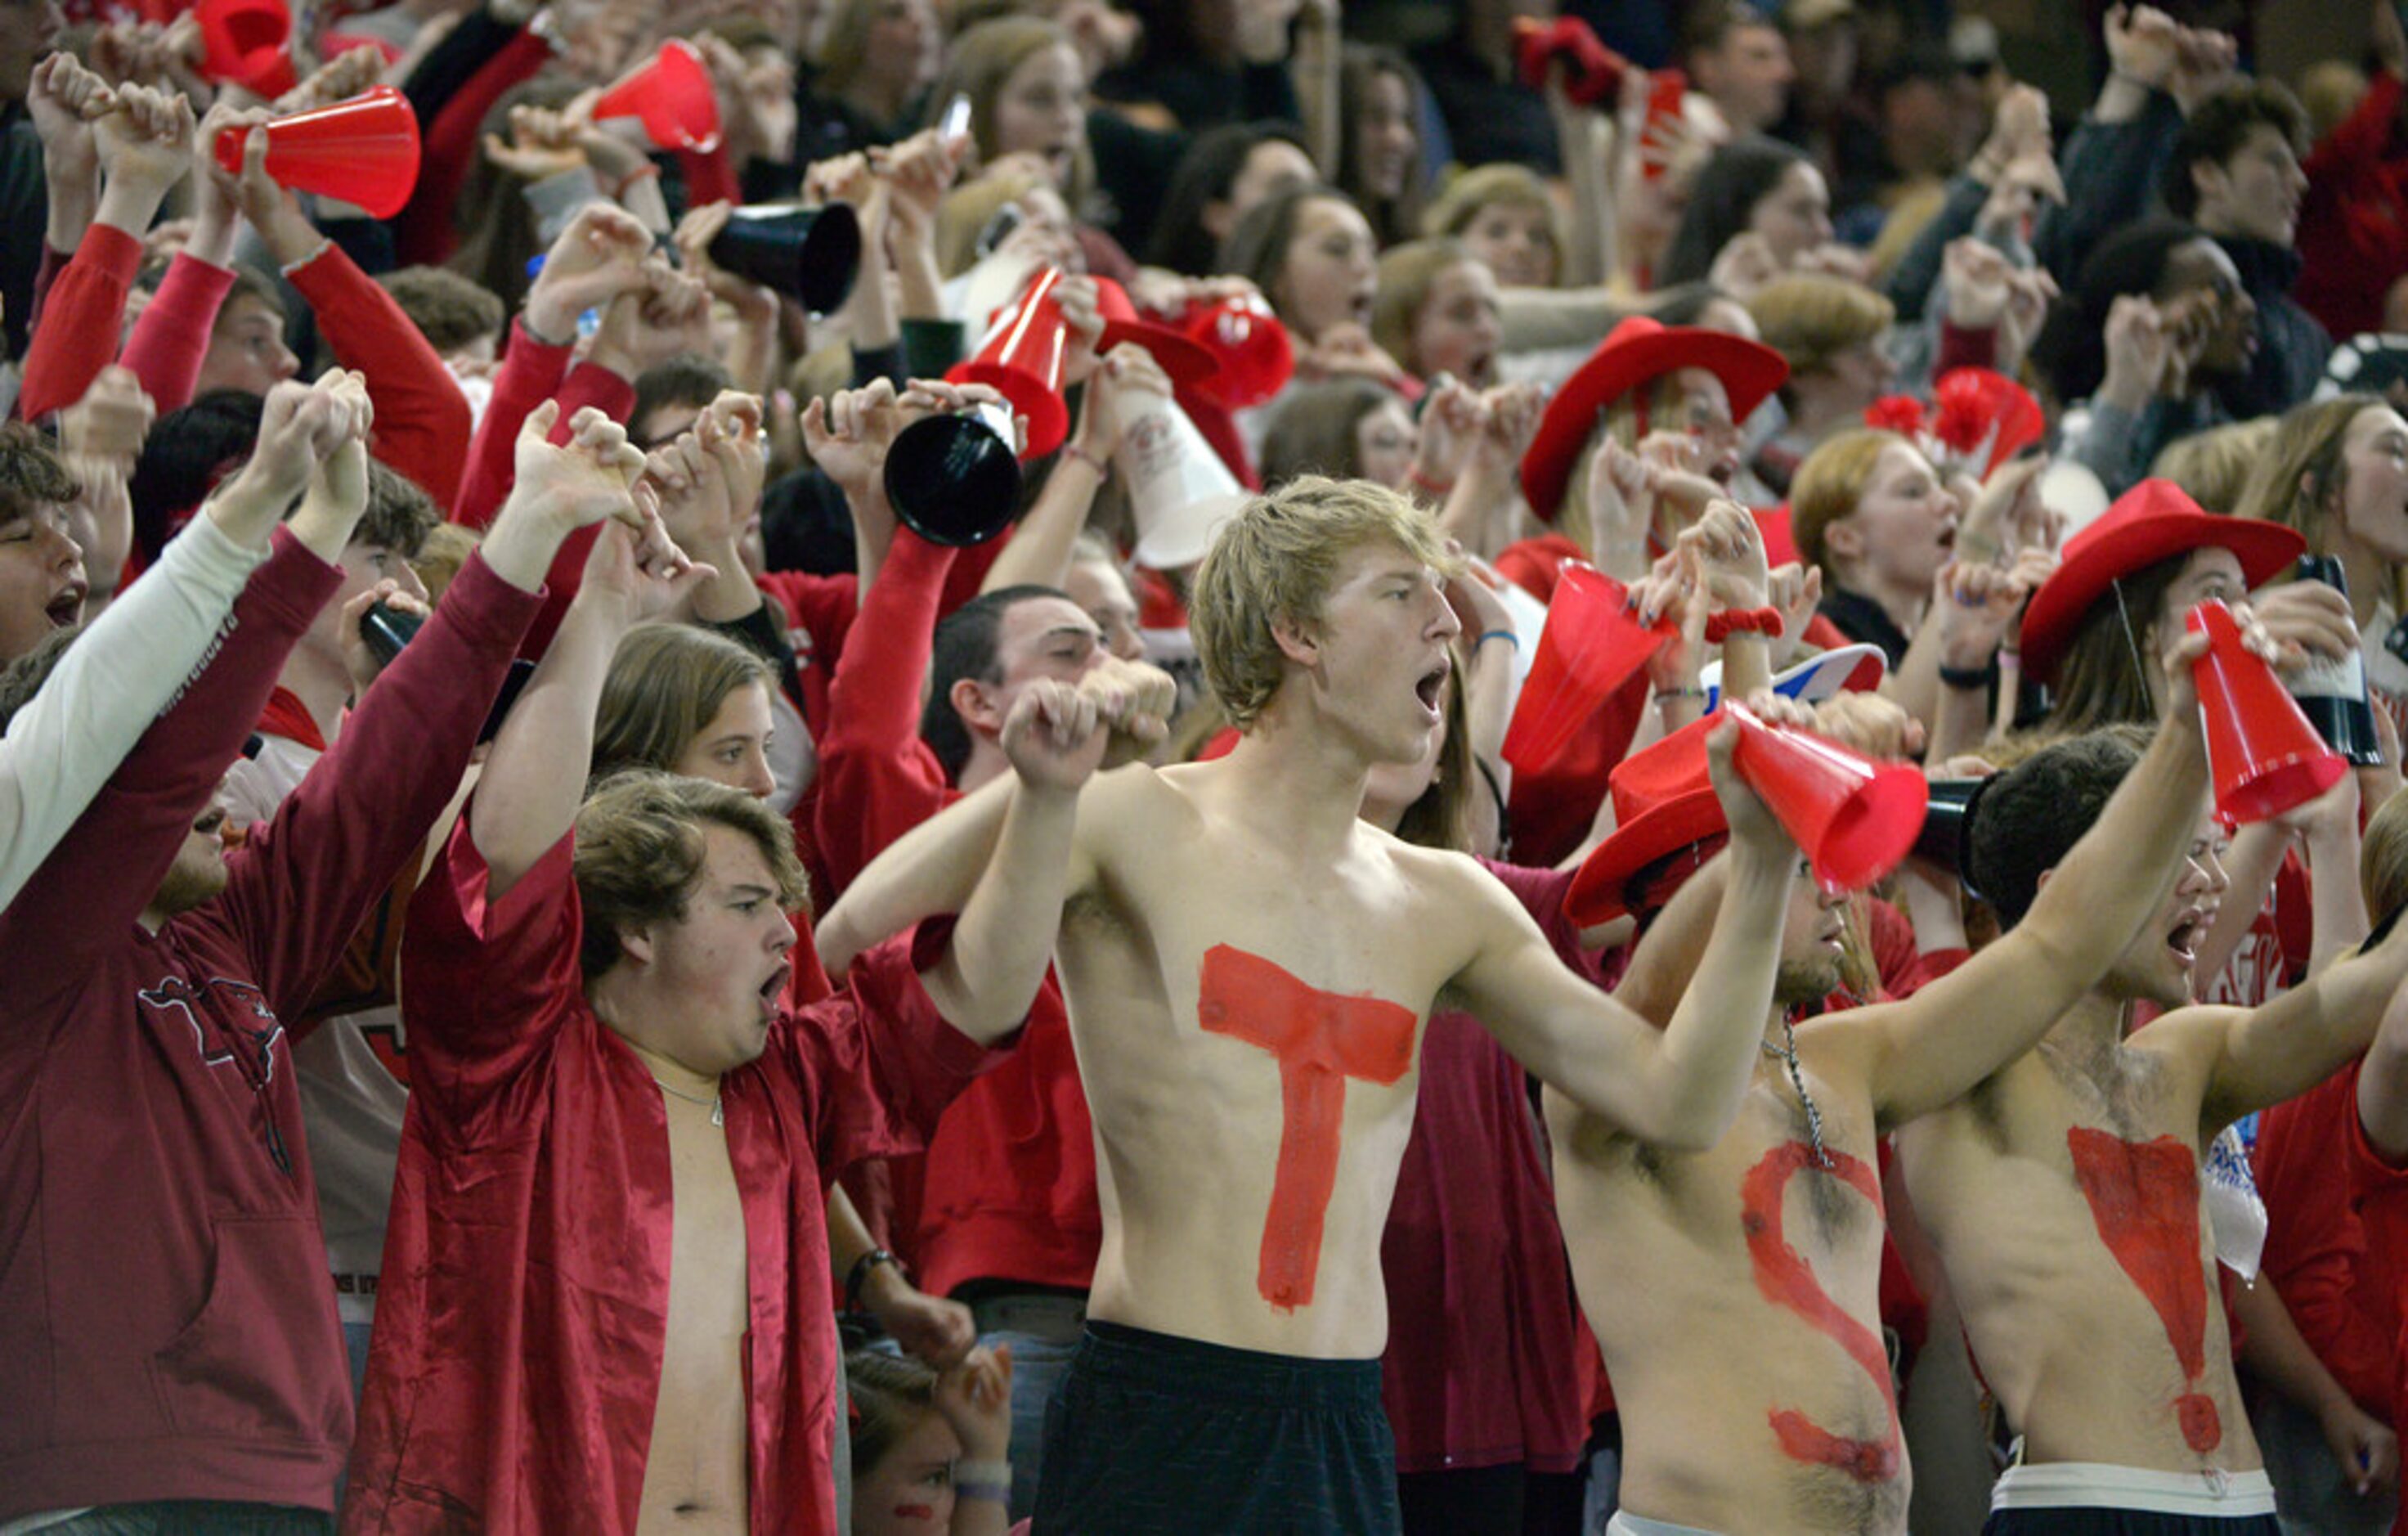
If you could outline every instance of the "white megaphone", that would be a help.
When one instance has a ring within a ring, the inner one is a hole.
[[[1203,559],[1219,526],[1236,514],[1249,495],[1182,409],[1168,396],[1133,393],[1123,397],[1126,422],[1115,460],[1128,493],[1139,534],[1135,553],[1138,564],[1168,572],[1195,566]]]

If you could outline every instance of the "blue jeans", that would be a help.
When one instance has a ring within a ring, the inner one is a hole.
[[[982,1342],[989,1345],[1008,1344],[1012,1356],[1011,1426],[1008,1457],[1013,1469],[1010,1516],[1014,1524],[1032,1515],[1041,1475],[1046,1407],[1068,1368],[1075,1346],[1031,1334],[1007,1330],[984,1335]]]

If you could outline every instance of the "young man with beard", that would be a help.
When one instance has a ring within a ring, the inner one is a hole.
[[[1158,770],[1139,765],[1099,778],[1081,797],[1057,962],[1098,1144],[1103,1234],[1085,1336],[1050,1408],[1035,1531],[1395,1532],[1399,1522],[1377,1367],[1387,1327],[1378,1250],[1415,1101],[1420,1029],[1436,998],[1450,989],[1528,1068],[1638,1137],[1671,1145],[1705,1146],[1722,1134],[1745,1079],[1773,978],[1779,913],[1796,859],[1785,834],[1727,768],[1732,731],[1711,743],[1717,786],[1738,828],[1730,890],[1692,990],[1661,1035],[1564,968],[1518,902],[1466,855],[1403,845],[1358,818],[1372,766],[1415,761],[1428,745],[1459,624],[1441,592],[1447,558],[1426,514],[1383,486],[1305,477],[1251,502],[1222,532],[1199,571],[1190,611],[1208,681],[1242,736],[1226,757]],[[902,839],[880,862],[899,872],[930,851],[992,838],[994,792],[977,794]],[[845,900],[868,897],[884,876],[874,864]]]
[[[2408,971],[2408,936],[2396,932],[2257,1010],[2194,1006],[2190,941],[2208,928],[2226,888],[2212,828],[2195,797],[2181,802],[2196,826],[2190,854],[2157,915],[2030,1053],[1990,1074],[1960,1101],[1902,1132],[1897,1147],[1914,1205],[1945,1265],[1975,1357],[2021,1441],[2020,1455],[1994,1490],[1988,1531],[2072,1533],[2131,1529],[2134,1512],[2168,1517],[2145,1529],[2273,1533],[2273,1499],[2234,1377],[2200,1167],[2206,1145],[2232,1120],[2307,1091],[2366,1049]],[[2014,937],[2071,868],[2063,854],[2132,760],[2113,735],[2096,734],[2047,749],[1985,792],[1971,834],[1968,874]],[[2143,1026],[2143,1009],[2172,1010]],[[2178,700],[2174,722],[2196,711]]]
[[[1709,1148],[1675,1154],[1646,1146],[1555,1093],[1548,1096],[1560,1213],[1580,1294],[1612,1381],[1626,1437],[1616,1533],[1903,1532],[1911,1483],[1879,1316],[1878,1281],[1885,1227],[1875,1141],[1893,1127],[1948,1103],[2026,1050],[2100,976],[2156,910],[2164,874],[2189,835],[2206,774],[2194,706],[2187,706],[2060,874],[2025,927],[1908,999],[1799,1019],[1839,986],[1842,921],[1839,900],[1800,881],[1781,929],[1781,969],[1739,1122]],[[1707,782],[1700,722],[1626,761],[1612,777],[1618,828],[1585,863],[1567,908],[1582,925],[1659,909],[1619,994],[1654,1017],[1697,975],[1696,937],[1718,899],[1717,880],[1688,878],[1724,831]]]
[[[307,489],[203,673],[137,746],[0,924],[0,1395],[13,1406],[0,1427],[0,1522],[32,1519],[64,1533],[170,1518],[194,1529],[325,1530],[352,1418],[283,1018],[297,1012],[452,795],[560,539],[625,500],[611,457],[617,430],[591,418],[572,446],[554,449],[530,425],[511,506],[419,641],[361,704],[343,737],[269,823],[231,854],[221,848],[220,776],[251,730],[284,656],[340,579],[333,564],[365,508],[368,399],[357,375],[334,375],[314,388],[280,384],[268,400],[258,448],[234,484],[281,504]]]

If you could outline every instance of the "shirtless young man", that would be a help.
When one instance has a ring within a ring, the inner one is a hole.
[[[649,510],[639,534],[614,521],[597,541],[555,640],[498,739],[461,824],[412,901],[401,965],[413,1075],[345,1529],[838,1534],[830,1463],[834,1347],[822,1194],[827,1173],[855,1158],[914,1152],[943,1107],[1024,1015],[1047,967],[1052,930],[1015,920],[1022,905],[1058,908],[1066,848],[1029,832],[1029,807],[1069,797],[1103,751],[1095,703],[1052,679],[1031,685],[1004,728],[1006,754],[1026,785],[991,860],[964,872],[960,924],[867,954],[845,992],[798,1012],[781,1003],[804,880],[785,820],[742,790],[665,773],[626,772],[584,794],[598,693],[623,633],[694,581]],[[594,457],[617,472],[622,514],[641,459],[608,423],[591,433]]]
[[[2018,931],[1907,999],[1785,1023],[1838,987],[1842,919],[1835,901],[1803,882],[1788,903],[1778,981],[1745,1102],[1735,1127],[1706,1151],[1667,1154],[1550,1093],[1558,1204],[1579,1292],[1623,1410],[1625,1468],[1613,1532],[1862,1533],[1904,1531],[1911,1480],[1879,1322],[1878,1284],[1885,1223],[1875,1144],[1879,1135],[1949,1102],[2031,1045],[2105,970],[2151,915],[2189,832],[2206,772],[2193,708],[2167,731]],[[1584,924],[1660,900],[1666,876],[1721,826],[1712,820],[1695,725],[1624,763],[1612,779],[1620,825],[1585,866],[1571,908]],[[1692,969],[1690,950],[1715,898],[1716,878],[1692,878],[1650,928],[1618,995],[1655,1014]]]
[[[1960,1102],[1901,1133],[1897,1147],[1914,1208],[1942,1257],[1976,1359],[2023,1443],[2022,1459],[1996,1486],[1987,1532],[2139,1529],[2128,1512],[2152,1512],[2161,1531],[2275,1532],[2272,1490],[2235,1382],[2199,1165],[2205,1146],[2234,1119],[2305,1092],[2367,1048],[2408,970],[2408,936],[2397,932],[2257,1010],[2189,1006],[2195,979],[2186,942],[2208,929],[2225,886],[2212,827],[2203,823],[2179,881],[2153,922],[2033,1051],[1998,1071]],[[1970,849],[1971,878],[2011,926],[2065,876],[2057,858],[2129,758],[2088,737],[2045,750],[1985,794]],[[2174,1010],[2134,1030],[2132,1011],[2143,1003]]]
[[[1219,761],[1102,774],[1082,793],[1057,964],[1098,1140],[1103,1236],[1086,1335],[1050,1412],[1036,1532],[1326,1531],[1365,1536],[1398,1529],[1391,1443],[1380,1405],[1378,1362],[1387,1327],[1378,1249],[1415,1100],[1419,1030],[1435,999],[1449,988],[1524,1064],[1637,1137],[1671,1145],[1707,1145],[1726,1128],[1755,1054],[1795,851],[1760,804],[1727,771],[1728,740],[1716,741],[1717,780],[1739,830],[1728,900],[1693,988],[1662,1035],[1564,969],[1517,901],[1467,856],[1407,846],[1358,820],[1370,768],[1415,760],[1429,741],[1458,624],[1440,590],[1442,553],[1427,517],[1383,487],[1307,478],[1247,504],[1201,567],[1190,611],[1208,680],[1243,738]],[[991,809],[983,791],[901,839],[847,894],[869,901],[931,841],[979,842]]]

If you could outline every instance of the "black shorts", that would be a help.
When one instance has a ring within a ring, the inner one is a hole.
[[[1153,1532],[1235,1536],[1393,1536],[1400,1530],[1392,1436],[1382,1406],[1380,1362],[1314,1360],[1228,1348],[1090,1319],[1066,1376],[1047,1407],[1043,1477],[1034,1514],[1033,1536],[1143,1536]]]

